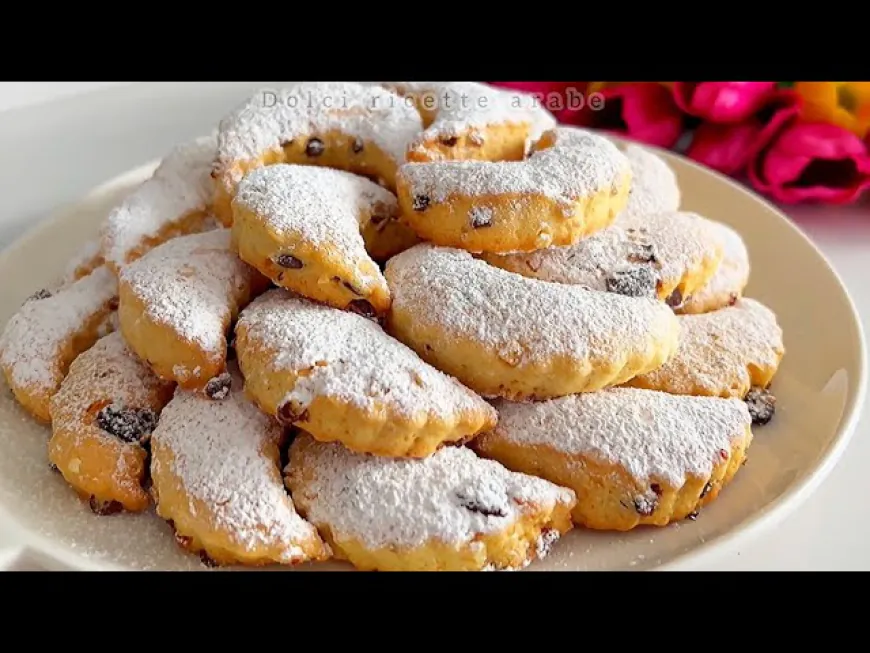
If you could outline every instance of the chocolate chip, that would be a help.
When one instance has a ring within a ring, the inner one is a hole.
[[[712,489],[712,487],[713,487],[711,482],[707,482],[704,486],[701,493],[699,498],[702,499],[706,497]]]
[[[364,143],[362,139],[358,138],[354,138],[351,148],[353,153],[357,154],[363,151],[364,147]]]
[[[93,513],[102,516],[112,515],[120,512],[123,510],[123,506],[118,502],[113,500],[107,501],[101,501],[92,496],[91,495],[89,502],[89,506]]]
[[[48,298],[52,296],[52,292],[46,289],[41,289],[33,293],[24,301],[27,302],[35,300],[39,300]]]
[[[605,280],[606,291],[632,297],[646,297],[651,298],[656,296],[657,277],[656,273],[647,267],[641,266],[634,266],[613,271]]]
[[[203,551],[199,553],[200,562],[206,567],[211,568],[215,568],[219,566],[219,564],[211,558],[208,554]]]
[[[307,407],[301,405],[296,401],[291,399],[278,406],[277,413],[277,420],[283,425],[288,426],[298,422],[307,420],[308,416],[308,412]]]
[[[425,195],[414,195],[412,207],[414,211],[419,212],[425,211],[429,206],[431,201],[429,197]]]
[[[633,501],[633,506],[635,510],[639,515],[647,517],[653,515],[658,506],[656,498],[642,497],[636,497]]]
[[[307,142],[305,151],[306,155],[310,157],[317,157],[323,154],[325,147],[324,142],[317,138],[312,138]]]
[[[457,137],[444,137],[440,139],[441,144],[447,147],[452,147],[456,145],[458,141]]]
[[[736,304],[740,296],[736,293],[731,293],[729,297],[728,306],[732,306]]]
[[[461,494],[456,494],[457,497],[462,507],[472,512],[481,514],[487,517],[505,517],[507,514],[503,508],[496,506],[488,506],[479,500],[474,498],[470,498]]]
[[[101,429],[127,443],[136,443],[143,445],[149,441],[151,434],[157,423],[157,416],[155,412],[147,408],[120,408],[113,405],[109,405],[100,410],[96,418],[96,425]]]
[[[49,470],[55,473],[60,473],[58,466],[53,463],[49,463]]]
[[[361,299],[351,300],[346,307],[348,311],[355,313],[367,318],[376,318],[376,312],[372,305],[367,300]]]
[[[652,263],[656,263],[657,259],[655,253],[655,247],[651,244],[634,244],[634,249],[628,254],[627,259],[629,262],[637,264]]]
[[[492,226],[492,211],[489,209],[478,207],[474,207],[469,213],[469,220],[471,227],[475,229],[488,227]]]
[[[663,492],[663,491],[660,485],[656,483],[652,483],[654,484],[651,484],[651,489],[656,496],[661,496]]]
[[[274,258],[276,264],[284,268],[291,269],[301,269],[303,266],[303,262],[295,256],[288,254],[281,254]]]
[[[682,293],[679,288],[676,288],[666,300],[667,305],[672,308],[679,308],[683,304],[684,300]]]
[[[700,510],[696,509],[690,513],[685,518],[691,521],[694,521],[698,518]]]
[[[776,397],[768,390],[763,388],[755,387],[749,391],[744,399],[751,415],[753,425],[761,426],[767,424],[773,418],[776,408]]]
[[[226,398],[229,394],[232,383],[232,378],[229,373],[225,372],[207,381],[204,391],[207,397],[214,400],[221,400]]]

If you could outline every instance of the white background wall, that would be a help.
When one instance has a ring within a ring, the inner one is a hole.
[[[44,102],[55,98],[98,89],[121,85],[131,84],[133,82],[0,82],[0,111],[23,106]]]

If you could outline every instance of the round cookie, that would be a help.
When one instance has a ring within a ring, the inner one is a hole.
[[[579,392],[590,392],[627,381],[634,376],[657,368],[678,348],[678,322],[672,311],[663,303],[652,299],[631,297],[531,279],[491,266],[463,251],[421,244],[389,260],[385,272],[393,298],[387,329],[427,361],[485,396],[541,399]]]
[[[354,453],[336,443],[319,443],[304,433],[292,442],[285,479],[300,513],[313,523],[332,547],[337,557],[346,559],[361,570],[406,571],[465,571],[518,569],[547,554],[551,546],[571,528],[570,512],[576,500],[573,492],[540,479],[508,471],[496,462],[480,459],[466,447],[446,447],[426,458],[414,460],[387,458]]]
[[[243,311],[236,326],[236,352],[249,396],[264,410],[286,424],[301,427],[321,441],[338,440],[350,449],[386,456],[420,457],[429,455],[445,443],[466,440],[495,424],[495,412],[486,402],[452,378],[427,365],[413,351],[386,334],[377,323],[360,315],[320,305],[276,289],[263,294]]]
[[[775,375],[785,351],[782,330],[773,311],[755,299],[741,298],[729,307],[703,314],[679,315],[680,343],[677,351],[662,367],[631,379],[626,385],[678,394],[721,397],[744,397],[753,386],[767,388]]]
[[[552,246],[566,246],[609,225],[625,206],[631,183],[630,165],[625,155],[605,137],[581,129],[564,127],[546,132],[537,143],[531,155],[523,161],[442,161],[404,164],[398,174],[398,197],[405,221],[422,238],[438,245],[455,247],[475,252],[503,253],[534,250]]]
[[[233,202],[233,244],[241,258],[279,285],[312,299],[340,308],[350,308],[368,315],[382,314],[390,307],[389,289],[379,267],[366,252],[362,230],[373,229],[373,224],[395,219],[399,209],[394,195],[366,178],[338,170],[298,165],[278,164],[250,171],[241,181]]]
[[[120,333],[115,332],[102,338],[70,365],[69,372],[50,402],[52,433],[48,446],[49,459],[78,494],[89,500],[92,510],[100,515],[123,510],[135,512],[145,510],[150,504],[149,496],[143,485],[148,473],[148,454],[147,445],[161,410],[172,397],[174,385],[160,380],[130,351]]]
[[[422,120],[412,103],[383,87],[350,82],[303,82],[286,89],[262,89],[221,121],[219,126],[217,159],[213,170],[216,182],[215,211],[226,221],[231,220],[231,201],[237,185],[249,170],[276,163],[296,163],[337,168],[381,180],[389,188],[395,188],[396,169],[404,160],[407,147],[422,129]]]
[[[700,508],[714,500],[741,467],[752,439],[750,414],[742,400],[684,396],[630,388],[612,388],[599,392],[569,396],[538,403],[496,402],[500,421],[495,430],[476,439],[471,446],[481,455],[498,461],[510,469],[541,477],[574,490],[578,499],[573,512],[574,523],[591,529],[626,531],[643,524],[661,526],[686,518],[695,519]]]
[[[211,213],[210,206],[214,192],[214,184],[210,175],[217,148],[216,135],[212,134],[175,147],[163,160],[150,178],[144,182],[109,213],[101,228],[101,249],[107,264],[115,271],[140,257],[159,244],[178,236],[205,231],[217,225]]]
[[[742,296],[750,275],[750,261],[746,245],[739,233],[726,225],[717,222],[713,224],[719,233],[719,238],[724,244],[724,255],[717,271],[709,282],[690,296],[677,312],[685,314],[695,314],[708,312],[729,306]]]
[[[538,140],[543,132],[556,126],[556,120],[539,102],[534,96],[516,91],[508,91],[477,82],[395,82],[385,86],[412,100],[423,118],[425,129],[409,144],[406,156],[407,161],[423,162],[449,160],[519,161],[525,157],[529,144]]]
[[[77,356],[88,349],[101,337],[115,328],[112,317],[118,305],[118,280],[106,266],[100,266],[92,272],[71,284],[55,291],[41,290],[29,297],[6,325],[0,338],[0,367],[17,401],[34,417],[46,423],[50,421],[49,400],[58,389],[70,366]]]
[[[239,311],[255,296],[268,287],[268,280],[238,258],[231,248],[230,229],[218,229],[209,232],[184,236],[165,242],[121,270],[119,317],[121,331],[134,352],[151,366],[160,378],[174,381],[188,389],[202,388],[212,379],[224,372],[227,352],[226,334]]]
[[[237,563],[254,566],[278,563],[291,565],[312,560],[326,560],[331,553],[314,528],[297,514],[293,501],[284,488],[281,473],[280,451],[285,439],[284,430],[245,398],[241,378],[235,373],[228,395],[215,401],[201,394],[179,389],[164,410],[152,437],[152,488],[159,516],[169,521],[175,529],[177,542],[185,548],[201,555],[206,564],[228,565]]]
[[[715,274],[722,260],[724,244],[720,239],[714,223],[694,213],[676,211],[651,214],[642,214],[625,211],[608,227],[568,247],[550,248],[528,253],[482,256],[488,263],[525,276],[552,282],[582,285],[592,289],[640,297],[657,297],[672,306],[678,306],[695,290],[704,286]]]

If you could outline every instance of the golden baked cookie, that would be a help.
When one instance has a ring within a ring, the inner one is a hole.
[[[650,214],[623,212],[612,225],[568,247],[553,247],[533,252],[502,255],[489,254],[482,257],[490,264],[529,277],[552,282],[582,285],[595,290],[612,292],[637,297],[657,297],[672,306],[679,306],[687,296],[708,282],[716,272],[722,259],[724,246],[713,222],[694,213],[674,211]]]
[[[724,244],[724,256],[716,272],[710,281],[691,295],[676,312],[687,314],[707,313],[731,305],[741,297],[749,279],[750,273],[750,261],[746,245],[739,233],[726,225],[717,222],[713,224],[719,233],[719,238]]]
[[[630,388],[612,388],[600,392],[569,396],[538,403],[496,402],[500,421],[495,430],[476,439],[471,446],[480,454],[519,472],[536,475],[574,490],[578,499],[572,513],[575,524],[594,529],[625,531],[643,524],[661,526],[686,518],[695,519],[700,508],[714,500],[743,464],[752,436],[749,410],[740,399],[681,396]]]
[[[113,314],[118,305],[118,280],[106,266],[102,266],[77,281],[56,291],[40,290],[29,298],[5,326],[0,339],[0,364],[8,384],[18,402],[37,419],[46,423],[50,421],[49,402],[52,395],[57,391],[73,360],[114,328]]]
[[[396,168],[404,161],[406,148],[422,129],[422,120],[412,104],[384,87],[350,82],[304,82],[285,89],[260,89],[252,97],[222,120],[219,127],[217,160],[213,171],[216,182],[215,210],[227,223],[231,218],[231,202],[238,184],[246,173],[252,169],[276,163],[295,163],[338,168],[379,180],[390,189],[395,189]]]
[[[300,513],[315,525],[339,558],[346,559],[361,570],[404,571],[466,571],[518,569],[547,554],[551,546],[571,528],[570,512],[577,499],[571,491],[538,478],[510,472],[496,462],[480,459],[466,447],[445,447],[428,457],[416,460],[387,458],[351,452],[337,443],[321,443],[301,432],[292,442],[285,479]]]
[[[540,399],[580,392],[589,392],[620,383],[659,366],[678,348],[678,322],[670,308],[655,299],[631,297],[531,279],[491,266],[463,251],[420,244],[390,260],[384,270],[394,298],[387,321],[389,332],[416,351],[423,359],[485,396]]]
[[[422,238],[433,243],[478,252],[506,253],[569,245],[609,225],[626,205],[631,182],[629,159],[610,141],[601,135],[575,128],[561,127],[544,133],[529,158],[521,161],[440,161],[404,164],[400,169],[397,182],[399,200],[405,221]]]
[[[163,243],[121,270],[119,318],[121,330],[132,350],[150,366],[160,378],[174,381],[188,389],[202,388],[212,379],[224,372],[227,352],[227,334],[240,309],[268,286],[268,280],[237,257],[230,247],[230,229],[219,229],[203,233],[184,236]]]
[[[742,297],[734,305],[709,313],[679,316],[680,328],[680,343],[677,352],[660,368],[631,379],[626,385],[678,394],[743,398],[753,386],[767,388],[777,371],[784,353],[783,334],[774,312],[757,300]]]
[[[285,440],[284,430],[245,398],[242,379],[235,372],[228,395],[220,399],[210,399],[202,394],[179,389],[164,410],[152,437],[152,489],[158,515],[172,524],[179,544],[194,553],[200,553],[205,563],[222,565],[239,564],[256,566],[277,563],[291,565],[311,560],[326,560],[331,554],[313,527],[297,514],[293,501],[284,488],[281,472],[280,450]]]
[[[243,311],[236,326],[235,349],[249,396],[266,412],[277,417],[283,424],[299,426],[321,441],[338,440],[350,449],[386,456],[420,457],[429,455],[444,443],[466,440],[494,425],[495,413],[489,404],[452,378],[427,365],[413,351],[386,334],[377,323],[359,315],[315,303],[278,289],[263,294]]]
[[[163,160],[150,178],[144,182],[109,213],[101,228],[101,249],[107,264],[115,271],[143,255],[156,246],[175,237],[209,230],[217,225],[210,206],[214,192],[214,184],[210,174],[216,151],[216,136],[212,134],[175,147]]]
[[[477,82],[395,82],[384,85],[413,102],[422,116],[425,129],[409,144],[406,159],[410,161],[468,160],[517,161],[525,157],[530,143],[537,141],[543,132],[556,126],[556,120],[533,95],[499,88]]]
[[[277,285],[337,308],[349,308],[369,315],[382,314],[389,308],[390,298],[388,286],[379,267],[367,253],[361,231],[370,228],[371,223],[395,219],[399,209],[394,195],[366,178],[339,170],[309,166],[277,164],[251,171],[240,182],[233,204],[233,244],[242,259],[268,277]]]
[[[149,496],[143,485],[148,473],[148,442],[162,409],[172,396],[174,384],[160,380],[130,351],[120,333],[115,332],[102,338],[70,365],[69,372],[50,402],[52,433],[48,446],[49,459],[78,494],[88,500],[93,511],[100,515],[124,510],[135,512],[145,510],[150,504]]]
[[[101,250],[101,243],[99,239],[95,239],[87,242],[77,250],[73,257],[68,262],[61,280],[61,286],[69,285],[90,274],[97,268],[105,264]]]

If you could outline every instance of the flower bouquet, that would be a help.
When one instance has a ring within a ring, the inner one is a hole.
[[[780,203],[819,202],[842,204],[855,202],[870,185],[870,82],[490,82],[496,85],[534,93],[560,122],[609,131],[642,143],[675,150],[713,169],[749,183],[755,189]]]

